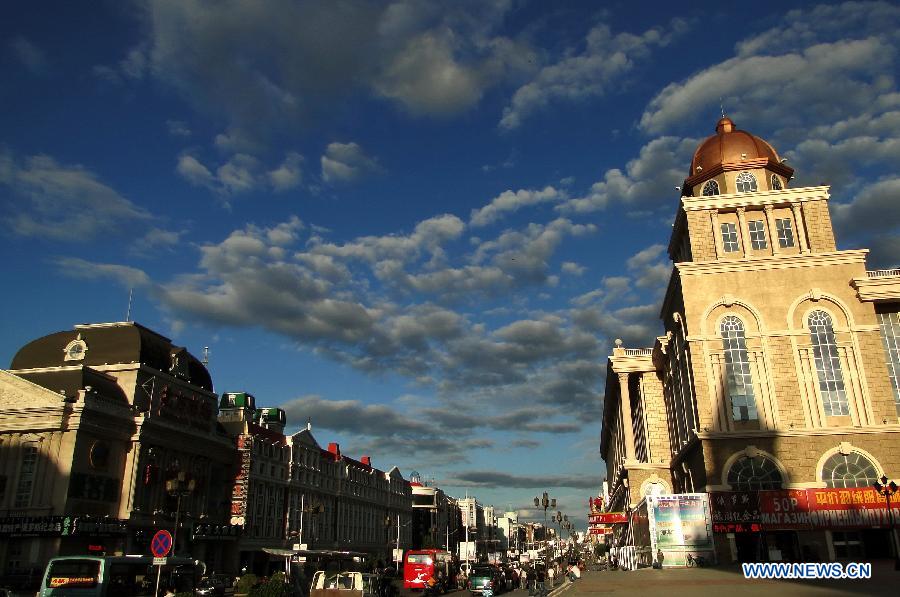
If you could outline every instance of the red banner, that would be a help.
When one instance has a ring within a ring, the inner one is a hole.
[[[591,527],[589,530],[589,534],[594,535],[599,535],[612,534],[612,528]]]
[[[621,512],[609,512],[605,513],[589,514],[589,522],[592,524],[610,524],[627,523],[627,517],[625,513]]]
[[[884,500],[871,488],[821,488],[814,489],[761,490],[756,492],[712,492],[710,501],[715,532],[752,532],[760,530],[803,530],[826,529],[885,528],[890,526],[890,516]]]

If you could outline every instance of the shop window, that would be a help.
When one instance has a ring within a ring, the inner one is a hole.
[[[847,488],[870,487],[879,477],[877,470],[873,462],[859,452],[852,452],[848,454],[837,453],[828,458],[823,465],[822,478],[828,488]]]
[[[727,481],[734,491],[744,491],[782,489],[783,479],[781,473],[773,461],[761,455],[752,457],[746,455],[738,459],[731,467],[728,472]]]
[[[896,312],[879,312],[878,316],[884,344],[889,375],[892,385],[894,393],[894,399],[896,412],[900,417],[900,313]]]
[[[824,410],[827,416],[844,416],[849,415],[849,403],[846,395],[841,365],[830,315],[824,311],[816,310],[809,314],[807,322],[810,332],[819,384],[819,388]]]
[[[722,321],[720,327],[725,355],[727,383],[727,391],[731,404],[733,420],[738,421],[756,420],[758,417],[749,360],[746,345],[744,326],[741,320],[734,316],[726,316]]]
[[[767,249],[767,243],[766,234],[763,221],[761,220],[752,220],[748,222],[751,245],[754,250],[762,250]]]
[[[782,248],[787,248],[794,247],[794,238],[791,221],[788,217],[783,219],[776,219],[776,229],[778,237],[779,246]]]
[[[742,193],[749,192],[755,192],[758,190],[757,181],[754,175],[749,172],[741,172],[735,179],[737,191]]]
[[[833,544],[836,558],[841,559],[862,560],[864,554],[861,533],[857,531],[832,531]]]

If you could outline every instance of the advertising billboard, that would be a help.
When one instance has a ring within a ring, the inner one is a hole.
[[[661,552],[663,567],[682,566],[686,565],[686,555],[700,556],[710,563],[715,561],[712,533],[712,524],[708,494],[704,493],[683,494],[647,497],[647,511],[653,559],[658,559]]]

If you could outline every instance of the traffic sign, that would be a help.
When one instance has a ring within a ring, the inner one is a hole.
[[[160,558],[167,556],[172,548],[172,536],[168,531],[163,529],[158,531],[153,537],[151,541],[151,550],[154,556]]]
[[[164,566],[167,564],[167,558],[165,557],[154,557],[153,561],[153,565]]]

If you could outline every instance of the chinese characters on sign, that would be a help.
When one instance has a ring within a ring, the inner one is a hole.
[[[249,435],[241,435],[237,437],[238,460],[238,469],[234,481],[232,493],[231,514],[231,519],[230,521],[232,525],[243,526],[246,520],[247,494],[249,482],[251,463],[251,453],[253,442],[253,437]]]

